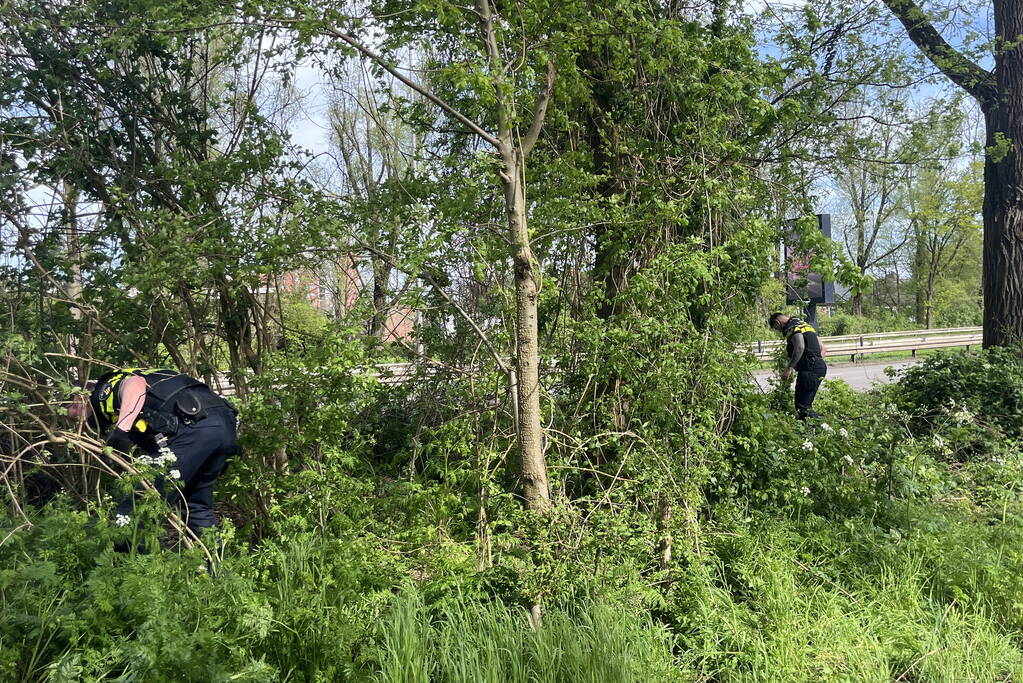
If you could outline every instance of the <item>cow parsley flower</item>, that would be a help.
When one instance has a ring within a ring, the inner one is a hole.
[[[808,497],[811,493],[811,490],[807,487],[803,486],[800,490],[803,495]]]
[[[160,455],[155,459],[155,463],[165,467],[173,463],[177,460],[176,455],[166,446],[164,446],[159,449]]]
[[[128,515],[121,514],[117,514],[114,520],[114,524],[119,527],[123,527],[128,525],[131,521]]]
[[[803,449],[806,451],[811,451],[815,448],[812,442],[808,440],[806,440],[803,444]]]
[[[974,417],[970,411],[964,408],[952,414],[952,420],[956,423],[962,425],[973,421]]]
[[[844,427],[839,429],[839,435],[843,438],[848,438],[849,434],[847,430]]]
[[[820,427],[824,432],[831,433],[834,431],[833,427],[827,423],[822,423],[821,422]]]

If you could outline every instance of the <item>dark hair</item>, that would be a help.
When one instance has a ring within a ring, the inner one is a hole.
[[[783,313],[779,312],[774,312],[769,318],[769,326],[773,327],[774,324],[777,319],[783,315]]]

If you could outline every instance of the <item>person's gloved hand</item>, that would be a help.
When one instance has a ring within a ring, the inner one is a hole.
[[[106,444],[115,450],[124,453],[129,453],[133,443],[128,432],[115,427],[106,440]]]

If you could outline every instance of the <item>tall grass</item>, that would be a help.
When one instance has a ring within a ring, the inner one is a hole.
[[[569,611],[555,609],[547,610],[542,627],[532,629],[524,609],[507,606],[499,600],[475,600],[461,599],[435,610],[426,607],[419,592],[405,589],[397,598],[378,629],[378,643],[367,654],[367,664],[377,666],[376,680],[388,683],[425,683],[433,681],[456,683],[594,683],[686,680],[674,663],[671,634],[638,610],[588,600]]]
[[[863,550],[852,547],[831,549],[835,554],[814,552],[794,539],[770,533],[742,537],[743,551],[718,567],[718,579],[706,587],[698,601],[698,628],[686,636],[683,665],[717,681],[994,681],[1023,679],[1023,653],[1019,648],[1020,634],[1002,628],[999,617],[983,607],[988,595],[963,593],[970,604],[958,603],[937,587],[924,549],[909,542],[895,553],[879,558],[876,564],[854,563],[845,557]],[[849,571],[852,564],[859,564],[858,570]]]

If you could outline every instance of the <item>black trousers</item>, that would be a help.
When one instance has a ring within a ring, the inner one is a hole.
[[[809,369],[798,371],[795,387],[795,407],[799,419],[818,416],[811,406],[822,381],[827,375],[827,366],[822,360]]]
[[[217,519],[213,509],[213,490],[215,481],[225,469],[229,457],[237,452],[237,422],[235,412],[227,406],[209,408],[205,418],[193,424],[185,426],[167,442],[171,453],[150,455],[159,458],[163,454],[167,461],[156,466],[164,472],[157,478],[155,485],[168,501],[181,507],[188,527],[197,533],[206,528],[216,526]],[[129,518],[134,509],[134,495],[129,495],[117,507],[115,514]]]

